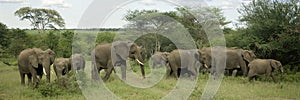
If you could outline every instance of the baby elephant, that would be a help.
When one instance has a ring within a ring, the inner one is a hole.
[[[269,79],[270,75],[274,81],[275,82],[277,82],[274,73],[275,75],[275,70],[276,70],[280,71],[281,77],[282,80],[283,78],[282,74],[283,72],[283,68],[281,62],[276,60],[270,59],[257,59],[253,60],[253,61],[249,63],[248,68],[249,66],[249,70],[248,77],[250,81],[258,75],[265,74],[266,74],[265,80],[267,81]]]
[[[63,76],[67,74],[71,69],[71,63],[69,58],[59,58],[57,59],[56,59],[53,66],[54,68],[55,74],[56,72],[57,79],[59,79]]]
[[[151,64],[152,68],[157,68],[162,67],[165,66],[163,67],[167,66],[168,60],[167,62],[167,58],[169,54],[168,52],[155,52],[154,55],[151,56],[151,59],[152,63]]]
[[[84,70],[85,66],[85,62],[84,57],[80,54],[75,54],[71,56],[70,59],[72,66],[72,72],[73,70],[76,74],[77,70]]]

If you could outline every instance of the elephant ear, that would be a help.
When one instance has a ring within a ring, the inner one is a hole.
[[[200,59],[200,53],[198,52],[194,52],[194,57],[198,62]]]
[[[68,70],[67,71],[73,70],[72,69],[72,65],[71,67],[72,64],[70,59],[68,58],[67,57],[66,61],[65,65],[66,63],[66,67]]]
[[[207,55],[206,56],[205,51],[201,50],[198,50],[199,57],[204,58],[199,60],[205,60]]]
[[[32,55],[29,56],[29,61],[31,65],[35,68],[38,68],[38,60],[36,56]]]
[[[163,59],[167,59],[167,58],[169,54],[168,52],[165,52],[161,53],[161,55]]]
[[[243,59],[247,61],[247,62],[251,62],[254,58],[251,57],[251,55],[250,51],[246,50],[243,51],[245,52],[242,52]]]
[[[136,51],[138,50],[136,49],[140,49],[139,48],[136,44],[132,43],[128,43],[128,47],[129,47],[131,52]]]
[[[118,60],[119,62],[120,59],[119,58],[123,59],[121,60],[126,60],[128,56],[128,52],[130,48],[129,47],[128,49],[129,45],[127,42],[123,42],[117,41],[118,42],[114,42],[112,45],[113,49],[112,48],[113,54],[115,57],[113,58],[117,61]]]
[[[277,69],[279,68],[280,64],[280,62],[275,60],[270,60],[270,65],[271,63],[272,68]]]
[[[54,63],[56,55],[55,52],[50,49],[48,49],[45,51],[50,57],[50,62],[51,64]]]

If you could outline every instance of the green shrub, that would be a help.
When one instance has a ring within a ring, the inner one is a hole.
[[[48,84],[46,84],[43,80],[37,89],[37,91],[43,95],[45,97],[53,97],[61,95],[72,94],[81,94],[81,91],[77,82],[75,74],[72,73],[74,72],[71,72],[66,75],[61,77],[59,80],[55,80],[55,81]],[[85,77],[84,74],[83,76]],[[82,83],[81,84],[82,86]]]

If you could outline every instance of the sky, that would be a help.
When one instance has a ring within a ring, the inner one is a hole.
[[[0,22],[6,24],[10,28],[19,28],[23,29],[27,28],[28,29],[33,28],[30,25],[29,21],[22,21],[16,16],[14,14],[15,11],[22,7],[42,8],[53,9],[59,12],[64,19],[66,24],[65,23],[65,28],[69,29],[74,28],[120,28],[124,26],[127,22],[123,20],[123,16],[127,13],[128,10],[155,9],[162,11],[170,11],[174,10],[174,8],[178,6],[174,1],[181,1],[179,0],[0,0]],[[198,0],[204,2],[207,6],[211,6],[221,8],[227,21],[231,21],[236,24],[239,16],[239,15],[236,9],[239,8],[242,3],[247,3],[252,0]],[[86,20],[86,14],[90,14],[96,17],[105,17],[105,21],[97,22],[99,21],[88,21],[84,24],[78,25]],[[228,27],[233,27],[232,23],[230,26]],[[185,0],[186,3],[189,0]],[[117,2],[121,4],[117,4]],[[98,24],[92,24],[97,23]]]

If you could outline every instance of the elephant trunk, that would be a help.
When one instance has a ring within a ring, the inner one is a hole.
[[[280,75],[282,81],[283,79],[283,73],[284,71],[282,65],[280,68]]]

